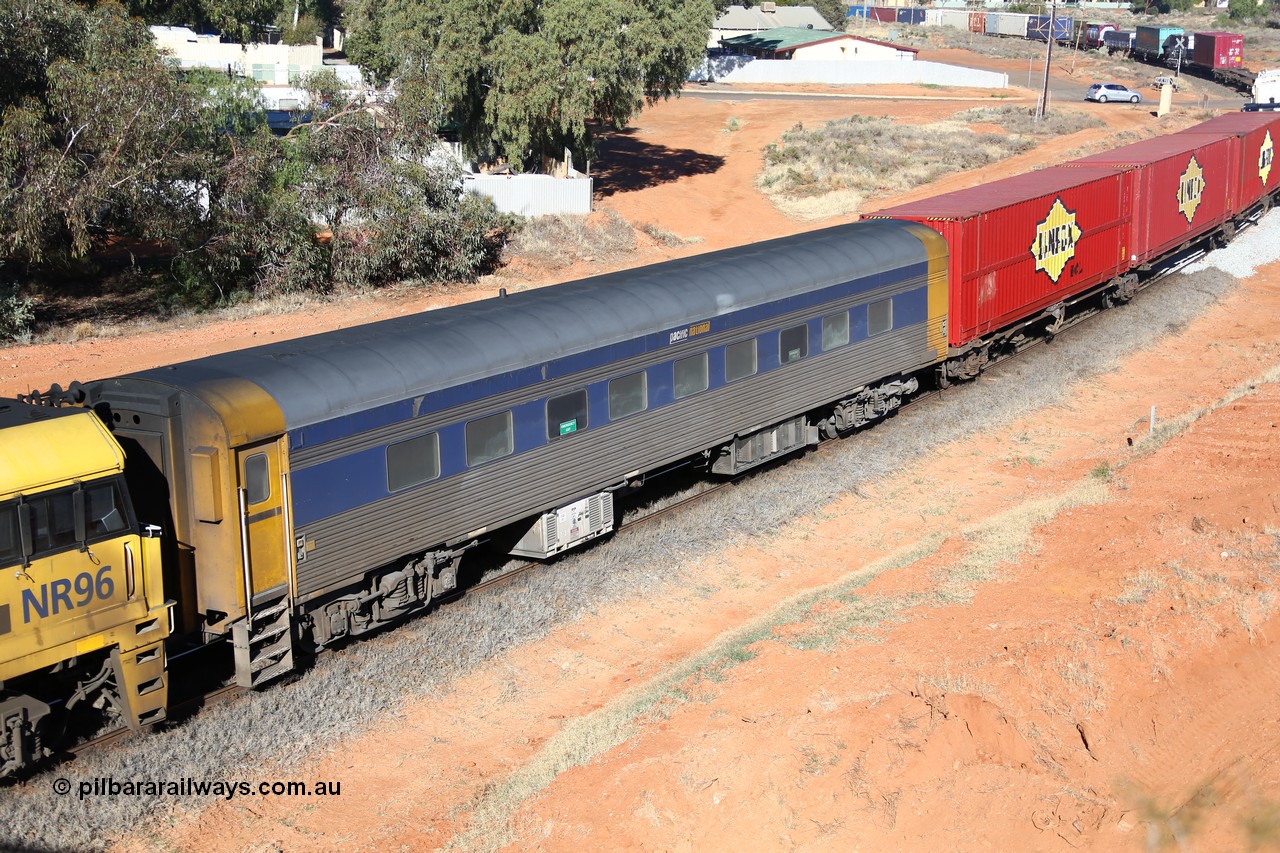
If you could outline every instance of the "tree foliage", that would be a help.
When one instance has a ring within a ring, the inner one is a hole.
[[[182,204],[182,188],[175,184],[187,153],[186,138],[196,119],[196,104],[175,71],[156,54],[148,32],[119,5],[108,1],[89,9],[46,0],[0,0],[0,31],[6,34],[1,62],[12,69],[17,85],[0,92],[0,254],[37,262],[49,254],[85,254],[94,228],[109,225],[135,236],[159,236],[173,208]]]
[[[441,153],[431,127],[404,115],[397,102],[368,106],[362,93],[345,92],[331,72],[306,81],[310,105],[292,132],[282,139],[271,134],[257,105],[257,83],[209,71],[181,73],[157,54],[144,25],[111,0],[87,7],[65,0],[0,0],[0,59],[13,69],[13,85],[0,91],[0,257],[34,274],[75,267],[107,240],[143,240],[162,256],[165,288],[182,301],[204,303],[231,298],[237,292],[291,290],[378,285],[401,280],[456,280],[472,278],[496,262],[505,223],[487,200],[461,193],[458,165]]]
[[[457,129],[469,154],[482,156],[492,153],[519,167],[540,166],[546,158],[560,159],[565,148],[580,158],[591,155],[593,125],[623,126],[645,103],[677,93],[693,66],[702,58],[715,7],[710,0],[357,0],[348,7],[348,49],[352,59],[383,79],[395,79],[423,119]]]

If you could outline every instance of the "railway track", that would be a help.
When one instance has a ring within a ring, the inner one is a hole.
[[[701,481],[706,485],[696,492],[655,510],[637,515],[621,523],[616,529],[615,535],[647,523],[676,514],[720,491],[739,484],[757,472],[753,471],[733,478],[713,482]],[[549,568],[548,564],[530,561],[491,571],[457,593],[440,600],[438,604],[443,605],[487,591],[491,592],[533,570]],[[223,685],[175,703],[170,709],[169,720],[186,719],[202,709],[228,703],[250,691],[235,685]],[[1025,344],[995,358],[984,368],[984,372],[994,369],[1042,344],[1051,343],[1054,337],[1105,310],[1099,307],[1082,311],[1063,323],[1050,336],[1028,338]],[[1208,249],[1191,249],[1141,283],[1138,292],[1149,288],[1203,256]],[[121,741],[131,732],[128,728],[119,728],[69,748],[64,752],[73,758]],[[941,396],[946,388],[929,388],[913,395],[902,403],[902,410]],[[808,451],[812,453],[828,453],[843,445],[840,441],[827,440]],[[1256,219],[1249,221],[1242,229],[1255,223]],[[1097,290],[1090,296],[1097,297]]]

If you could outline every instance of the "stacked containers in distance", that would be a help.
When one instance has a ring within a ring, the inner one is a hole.
[[[969,30],[970,13],[964,9],[928,9],[926,13],[926,22],[938,26],[944,26],[962,30]]]
[[[1192,52],[1192,61],[1197,66],[1209,69],[1238,69],[1243,67],[1244,37],[1239,34],[1223,32],[1194,33],[1194,44]]]
[[[975,187],[876,211],[868,218],[893,218],[919,222],[943,234],[949,247],[949,344],[959,349],[978,339],[1105,283],[1126,270],[1131,223],[1132,172],[1108,167],[1076,168],[1054,167]]]
[[[898,23],[923,25],[926,21],[926,10],[922,8],[899,8],[897,11],[896,20]]]
[[[1064,164],[1064,168],[1095,168],[1101,166],[1126,170],[1134,174],[1133,238],[1125,241],[1131,248],[1131,262],[1143,264],[1207,233],[1231,217],[1238,183],[1239,158],[1238,141],[1235,136],[1220,132],[1195,134],[1178,133],[1131,144]]]
[[[869,7],[868,10],[870,20],[877,21],[883,23],[896,23],[897,19],[897,13],[895,9],[883,7]]]
[[[1007,37],[1026,38],[1030,15],[1018,13],[987,13],[985,23],[987,34]]]
[[[1236,137],[1238,150],[1234,206],[1235,211],[1243,211],[1260,201],[1264,195],[1280,190],[1280,170],[1275,167],[1275,149],[1280,140],[1280,112],[1236,112],[1227,113],[1183,131],[1179,135],[1230,135]]]
[[[986,22],[986,13],[978,12],[969,12],[968,25],[969,31],[977,33],[981,33],[985,32]]]
[[[1136,29],[1136,36],[1132,50],[1149,58],[1158,58],[1162,56],[1171,37],[1180,36],[1185,32],[1179,27],[1139,25]]]

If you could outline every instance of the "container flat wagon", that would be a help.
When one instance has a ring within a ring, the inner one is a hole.
[[[1126,241],[1132,264],[1145,264],[1203,236],[1232,218],[1238,183],[1239,162],[1235,137],[1225,134],[1178,134],[1142,141],[1067,163],[1064,169],[1110,167],[1132,173],[1134,190],[1145,203],[1135,206],[1132,238]]]
[[[1275,168],[1275,147],[1280,138],[1280,112],[1236,112],[1225,114],[1183,131],[1179,135],[1235,136],[1238,140],[1237,147],[1239,152],[1234,191],[1237,211],[1254,212],[1254,208],[1261,203],[1264,208],[1270,207],[1270,194],[1280,187],[1280,169]]]
[[[948,342],[953,355],[980,344],[992,336],[1007,333],[1112,280],[1127,271],[1132,219],[1130,212],[1133,176],[1128,170],[1104,166],[1069,168],[1059,166],[1013,177],[990,184],[875,211],[871,216],[918,222],[938,231],[946,240],[950,255]]]

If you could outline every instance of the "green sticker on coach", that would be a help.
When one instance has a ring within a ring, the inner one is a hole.
[[[577,419],[573,419],[562,423],[559,426],[559,433],[561,436],[575,432],[577,429]]]

